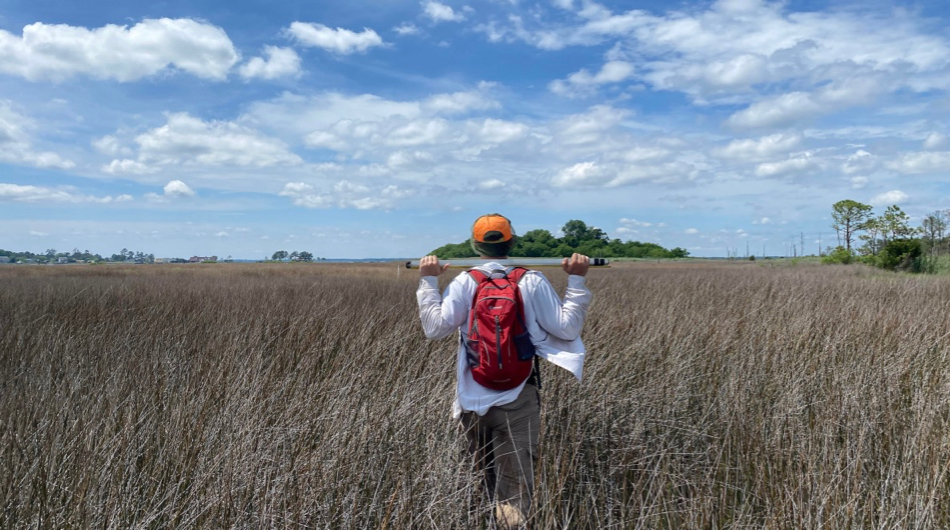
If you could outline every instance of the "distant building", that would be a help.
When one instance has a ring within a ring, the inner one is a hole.
[[[217,262],[217,256],[192,256],[188,261],[192,263],[211,262]]]
[[[69,258],[65,257],[59,257],[56,259],[56,263],[60,264],[64,264],[69,262]]]
[[[0,256],[0,263],[10,263],[11,261],[11,259],[9,257],[5,256]]]

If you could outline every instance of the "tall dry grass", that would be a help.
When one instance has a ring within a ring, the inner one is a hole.
[[[319,264],[102,267],[0,267],[0,527],[123,527],[478,528],[488,523],[451,417],[455,340],[426,342],[416,318],[415,277],[388,265],[338,266]],[[588,282],[595,295],[584,335],[590,353],[583,385],[548,364],[544,371],[541,456],[534,522],[535,528],[950,528],[950,345],[950,279],[891,276],[856,268],[658,265],[638,264],[592,271]],[[563,272],[550,271],[556,287],[564,288]]]

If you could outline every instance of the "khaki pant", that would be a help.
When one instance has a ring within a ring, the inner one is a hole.
[[[518,398],[512,403],[490,408],[485,415],[480,417],[474,412],[463,413],[460,422],[468,440],[468,450],[475,459],[476,472],[483,473],[483,485],[490,499],[500,503],[508,503],[519,508],[525,517],[529,516],[534,486],[534,470],[537,459],[540,421],[540,402],[537,386],[526,384]]]

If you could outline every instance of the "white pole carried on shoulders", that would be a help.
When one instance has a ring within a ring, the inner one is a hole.
[[[504,266],[542,267],[545,266],[561,266],[563,258],[548,258],[514,257],[506,259],[496,259],[470,258],[448,259],[440,260],[441,263],[449,263],[450,268],[470,268],[490,262],[494,262]],[[609,260],[605,258],[590,258],[590,267],[609,267]],[[405,261],[405,268],[414,269],[418,269],[420,259]]]

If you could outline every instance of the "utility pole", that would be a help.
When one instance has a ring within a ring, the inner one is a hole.
[[[805,254],[805,252],[804,247],[805,249],[804,241],[804,237],[803,232],[800,232],[800,248],[802,251],[802,256],[806,255]]]
[[[819,231],[818,236],[818,256],[821,257],[822,255],[821,237],[821,233]]]

